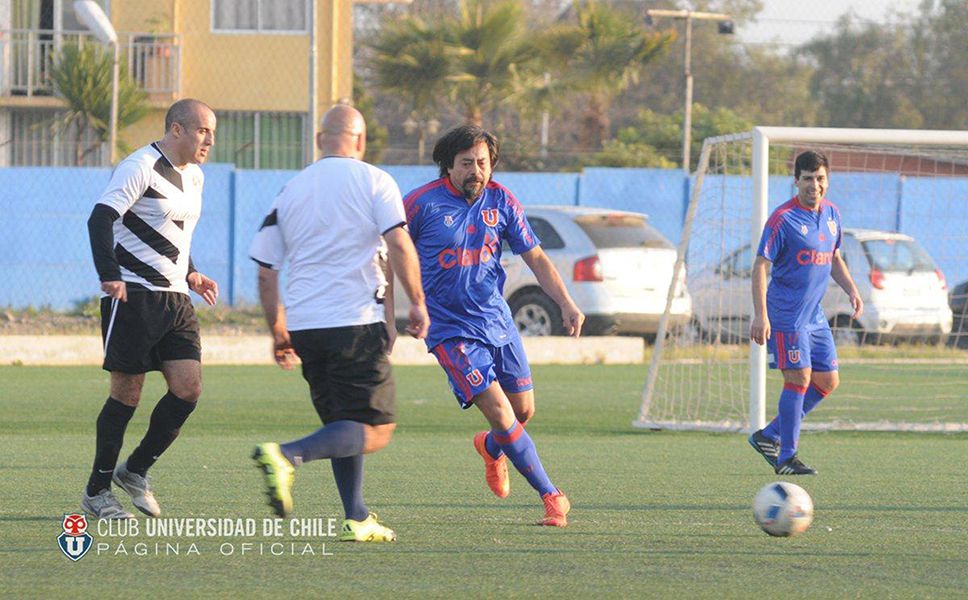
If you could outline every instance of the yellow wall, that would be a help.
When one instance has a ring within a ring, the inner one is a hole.
[[[193,97],[205,101],[217,110],[307,112],[308,99],[308,34],[230,33],[213,32],[211,26],[211,0],[124,0],[112,2],[112,21],[119,32],[139,32],[174,33],[180,36],[181,54],[180,97]],[[341,98],[350,98],[352,94],[352,0],[317,0],[318,87],[319,115]],[[122,132],[122,138],[134,147],[162,136],[164,107],[171,103],[164,99],[149,117]]]
[[[198,98],[221,110],[274,111],[306,112],[308,100],[308,38],[307,34],[229,33],[213,32],[211,28],[211,3],[197,0],[180,0],[176,8],[176,31],[182,38],[181,96]],[[318,0],[318,87],[321,106],[327,106],[340,97],[350,97],[352,81],[352,0]],[[334,21],[337,29],[335,77],[331,77],[331,41]]]

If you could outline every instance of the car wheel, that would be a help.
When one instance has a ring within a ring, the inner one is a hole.
[[[548,296],[541,292],[528,292],[520,295],[512,299],[510,306],[514,322],[521,336],[560,336],[565,334],[559,307]]]
[[[854,346],[863,344],[865,340],[866,335],[863,329],[858,322],[846,315],[840,315],[833,319],[830,323],[835,344],[838,346]]]

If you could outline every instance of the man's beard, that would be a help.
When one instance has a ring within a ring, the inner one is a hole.
[[[466,200],[475,200],[481,193],[484,187],[484,183],[482,181],[475,178],[468,178],[463,181],[461,189]]]

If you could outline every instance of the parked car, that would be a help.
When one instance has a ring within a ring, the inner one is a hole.
[[[659,319],[664,310],[676,258],[676,250],[672,243],[650,224],[646,214],[594,208],[557,206],[530,206],[525,209],[528,219],[544,250],[559,272],[576,303],[586,316],[583,335],[619,334],[652,337],[657,332]],[[523,336],[564,335],[560,312],[556,303],[543,292],[533,274],[520,256],[515,256],[505,243],[501,260],[507,275],[503,293],[510,306],[514,321]],[[688,323],[691,317],[691,301],[683,274],[676,286],[669,326]],[[404,294],[397,293],[395,310],[398,326],[405,324],[409,304]]]
[[[832,279],[822,301],[822,307],[839,344],[901,340],[917,340],[935,343],[943,341],[952,330],[952,311],[949,307],[945,277],[928,253],[911,236],[884,231],[844,228],[841,251],[865,304],[863,316],[856,321],[851,318],[852,310],[846,294]],[[732,344],[748,338],[751,303],[751,272],[753,257],[750,245],[738,249],[713,268],[690,276],[695,324],[706,338],[717,337]],[[716,293],[722,287],[722,295]]]

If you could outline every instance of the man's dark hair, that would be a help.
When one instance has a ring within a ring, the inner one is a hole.
[[[486,143],[489,151],[491,168],[496,167],[499,159],[499,144],[496,137],[479,126],[473,125],[462,125],[451,130],[438,140],[433,151],[433,160],[439,167],[440,177],[447,177],[449,169],[453,168],[455,158],[457,154],[469,149],[482,142]]]
[[[825,168],[829,175],[830,170],[827,157],[822,153],[815,151],[805,151],[797,156],[795,163],[795,179],[799,179],[801,171],[815,172],[821,167]]]
[[[210,106],[203,102],[192,98],[187,98],[174,102],[168,110],[165,117],[165,132],[169,131],[174,123],[179,123],[184,129],[190,129],[195,125],[194,118],[194,109],[199,106],[212,110]]]

